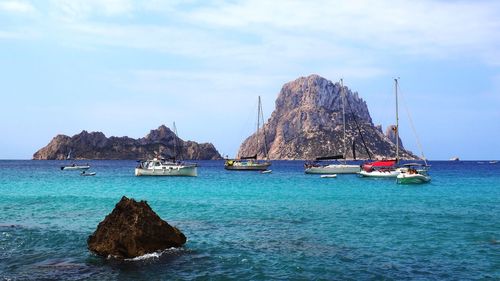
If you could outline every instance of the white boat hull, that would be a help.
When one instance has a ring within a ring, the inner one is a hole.
[[[308,174],[355,174],[361,171],[361,169],[359,165],[336,164],[335,164],[334,164],[329,165],[316,167],[310,167],[305,169],[305,173]]]
[[[364,177],[368,177],[387,178],[396,178],[400,173],[400,171],[398,170],[377,170],[368,172],[363,170],[363,171],[358,172],[358,174]]]
[[[414,174],[402,173],[397,176],[397,182],[400,184],[418,184],[430,182],[431,178],[428,176],[420,174]]]
[[[224,168],[227,170],[249,171],[264,171],[268,170],[268,167],[271,166],[271,162],[264,162],[244,161],[226,161]]]
[[[197,177],[197,167],[195,166],[169,165],[171,166],[164,166],[156,168],[146,168],[148,169],[140,168],[135,168],[135,175],[138,176],[186,176]]]
[[[78,170],[80,171],[87,170],[91,167],[88,165],[76,165],[74,166],[63,166],[62,165],[61,170],[68,171],[73,171]]]

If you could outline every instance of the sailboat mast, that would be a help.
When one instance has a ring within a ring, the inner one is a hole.
[[[259,128],[260,130],[260,117],[261,99],[259,95],[258,97],[258,104],[257,121],[257,131],[256,129],[257,135],[257,149],[256,151],[257,155],[258,155],[260,147]]]
[[[174,163],[177,159],[177,131],[175,121],[173,123],[173,128],[175,136],[174,137]]]
[[[394,79],[395,83],[395,88],[396,106],[396,161],[398,164],[399,160],[399,125],[398,106],[398,78],[396,78]]]
[[[341,85],[341,95],[342,103],[342,107],[343,131],[343,151],[344,163],[346,163],[346,130],[345,111],[345,96],[343,83],[343,79],[342,78],[340,79]]]
[[[259,105],[260,117],[262,120],[263,127],[262,129],[264,140],[263,138],[264,144],[264,151],[266,160],[269,160],[267,144],[267,140],[265,128],[264,124],[264,120],[262,106],[261,100],[259,95]]]

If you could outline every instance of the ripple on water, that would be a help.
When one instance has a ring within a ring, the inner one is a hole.
[[[152,178],[135,178],[132,172],[134,161],[96,161],[91,164],[98,172],[98,176],[89,180],[74,173],[65,173],[58,170],[59,162],[16,161],[7,163],[0,160],[0,277],[13,279],[106,280],[231,279],[244,280],[297,279],[301,280],[334,279],[360,280],[367,279],[395,280],[500,279],[500,258],[498,254],[500,229],[500,165],[454,165],[433,163],[431,184],[415,187],[395,185],[393,181],[360,179],[354,176],[340,176],[334,181],[326,181],[303,174],[301,162],[288,161],[273,163],[273,173],[264,177],[256,173],[230,173],[221,169],[222,162],[202,162],[199,177],[194,179]],[[127,261],[99,258],[86,249],[87,238],[123,195],[146,200],[160,216],[183,231],[189,239],[182,249],[153,254]],[[31,173],[20,173],[26,169]]]

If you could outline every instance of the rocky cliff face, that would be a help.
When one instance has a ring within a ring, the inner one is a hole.
[[[389,125],[386,130],[385,134],[388,139],[389,137],[389,139],[392,143],[396,144],[396,125]],[[402,142],[400,138],[398,138],[400,148],[401,147],[403,147],[403,146]]]
[[[282,89],[276,101],[275,109],[264,127],[266,133],[270,159],[312,159],[316,157],[343,154],[343,126],[341,86],[317,75],[310,75],[285,84]],[[357,159],[368,158],[368,153],[364,150],[363,139],[372,156],[373,159],[395,157],[395,144],[388,137],[384,135],[380,126],[374,126],[365,101],[359,97],[357,93],[343,87],[346,98],[345,118],[346,118],[347,149],[346,158],[353,159],[352,147],[354,142]],[[259,158],[264,156],[263,134],[261,129],[259,134],[253,134],[244,141],[239,149],[238,156],[254,155],[257,151]],[[414,158],[415,156],[401,147],[400,158]],[[257,147],[257,138],[259,138],[260,147]],[[358,123],[361,133],[357,129],[356,122]]]
[[[177,155],[177,159],[196,160],[220,159],[222,157],[211,143],[205,143],[199,144],[192,141],[184,141],[176,136],[170,129],[163,125],[155,130],[151,130],[149,134],[143,138],[137,139],[126,137],[106,137],[102,132],[93,132],[89,133],[85,131],[71,137],[64,135],[58,135],[46,146],[36,152],[33,156],[33,160],[64,160],[70,153],[72,159],[147,159],[160,155],[167,158]],[[174,150],[174,145],[176,142],[178,147]]]

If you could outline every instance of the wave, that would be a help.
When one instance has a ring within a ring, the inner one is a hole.
[[[151,253],[144,254],[144,255],[133,258],[127,259],[123,259],[126,261],[141,261],[153,259],[157,259],[161,257],[162,255],[167,254],[172,254],[180,252],[184,250],[182,248],[178,248],[172,247],[164,250]]]

